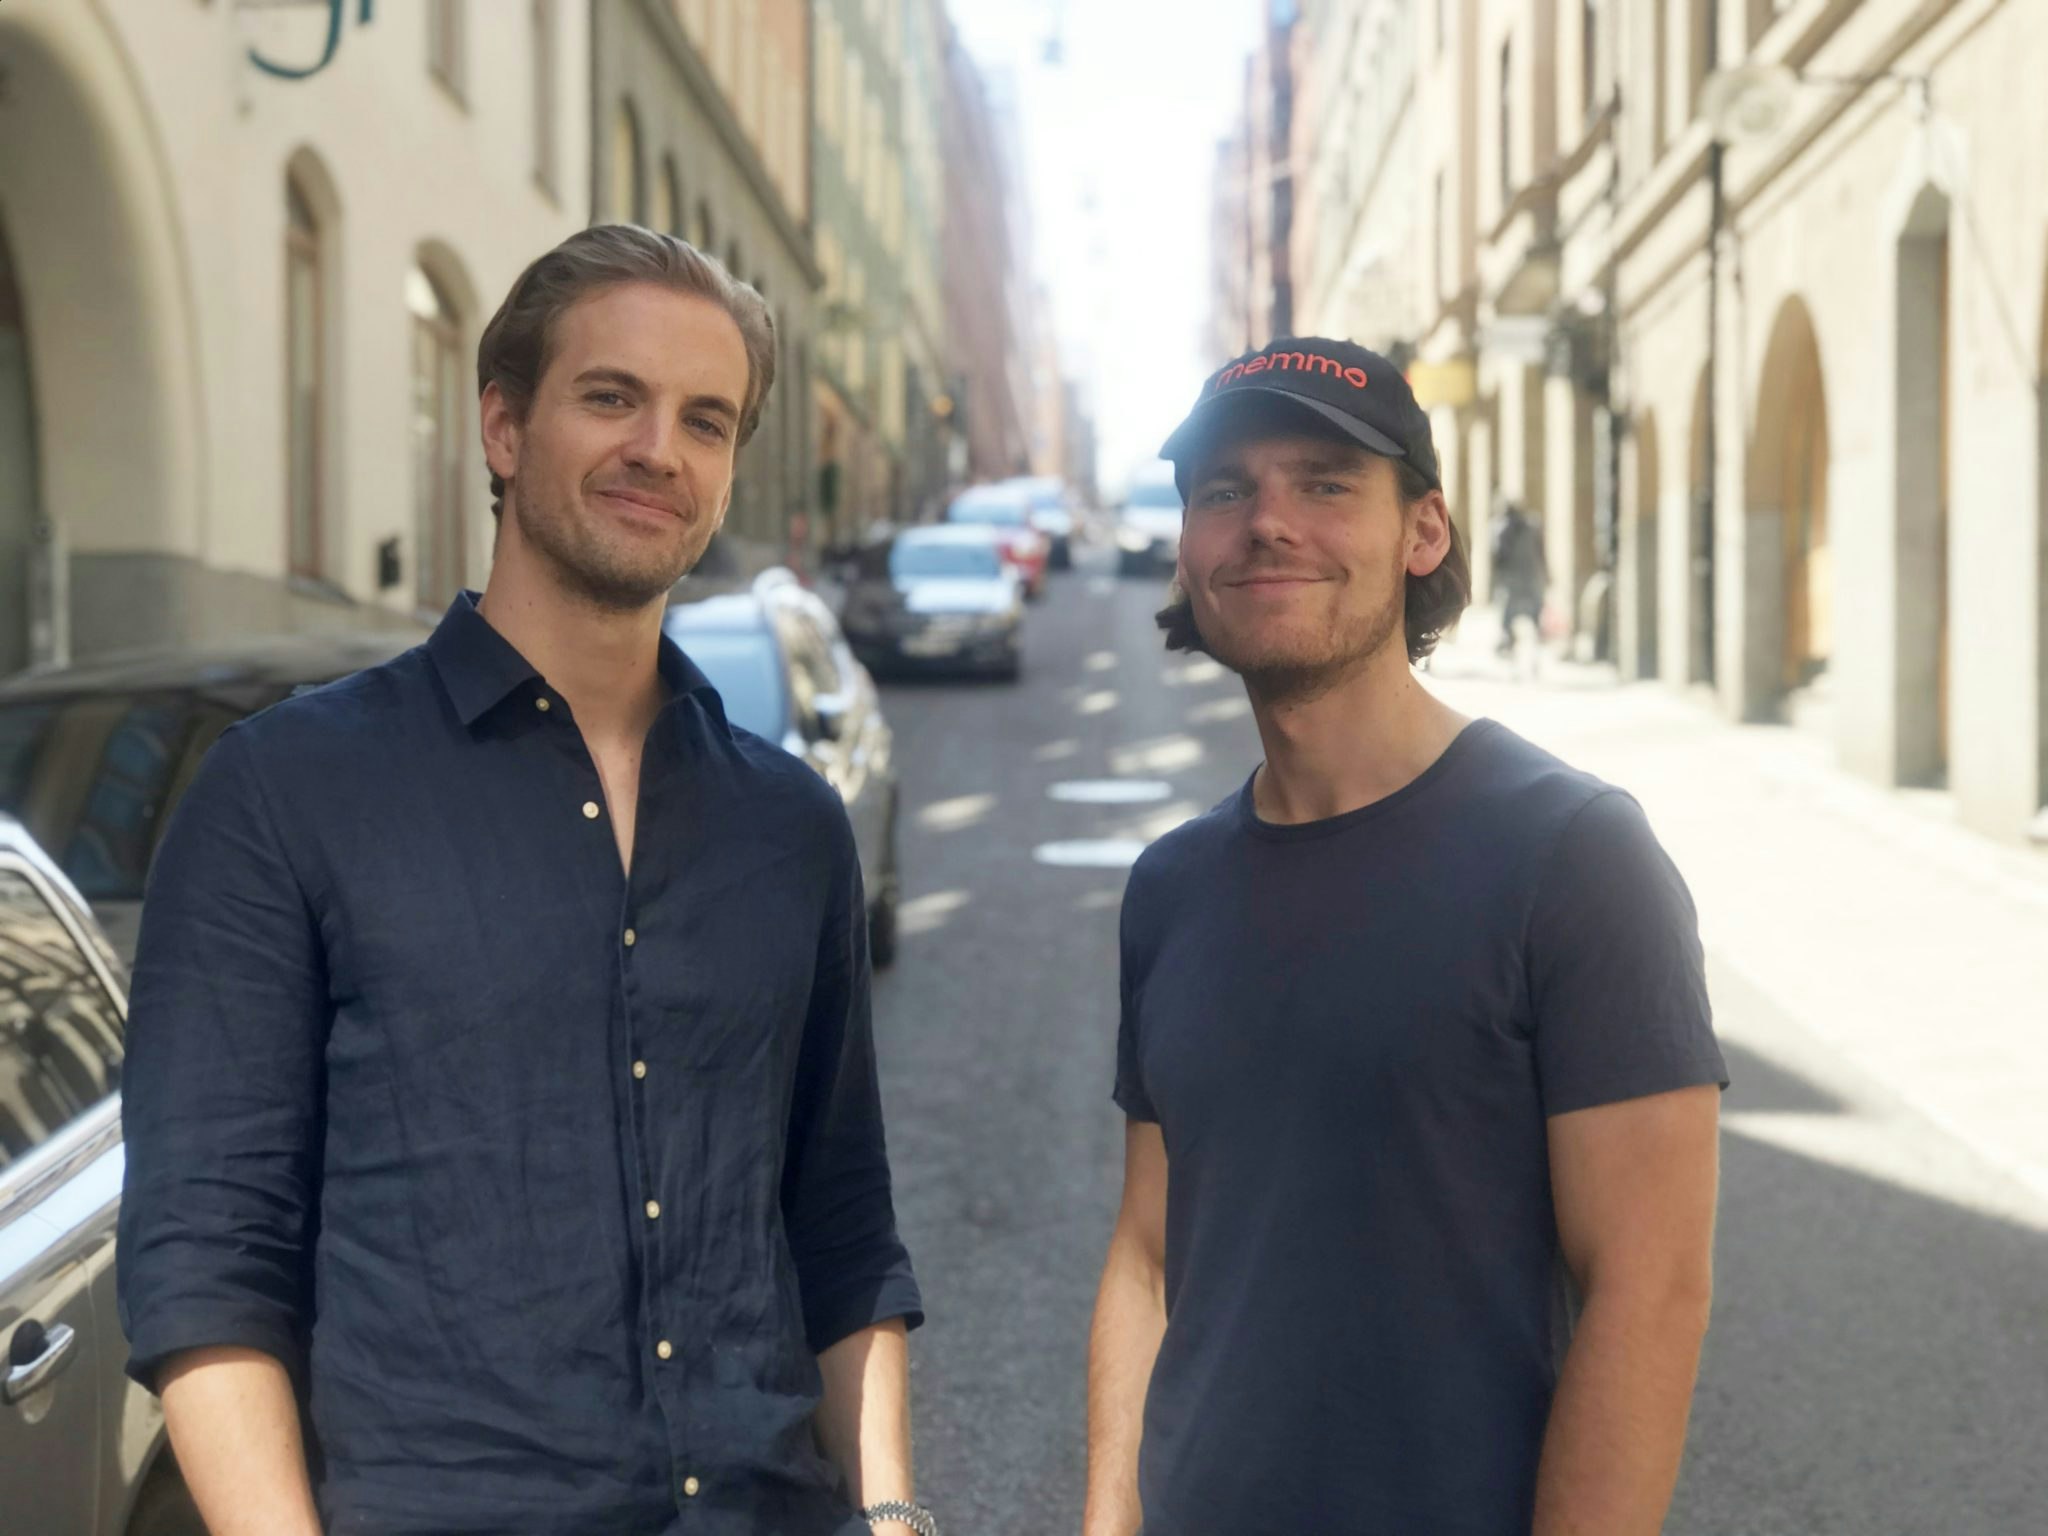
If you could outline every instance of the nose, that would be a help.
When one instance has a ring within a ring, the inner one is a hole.
[[[1254,484],[1248,497],[1244,518],[1245,532],[1250,541],[1258,545],[1288,544],[1294,542],[1294,532],[1289,514],[1289,499],[1283,490],[1268,484]]]
[[[683,433],[681,426],[668,411],[650,406],[638,413],[624,451],[625,462],[638,472],[658,478],[674,478],[681,470]]]

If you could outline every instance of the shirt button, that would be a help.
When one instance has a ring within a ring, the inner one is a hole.
[[[596,820],[601,813],[599,805],[594,801],[587,801],[583,804],[582,811],[587,819]]]
[[[664,1339],[657,1343],[656,1352],[659,1358],[665,1361],[670,1359],[673,1354],[673,1348],[670,1342]]]
[[[693,1498],[701,1492],[701,1483],[695,1475],[686,1478],[683,1484],[683,1491],[685,1496]]]
[[[544,696],[536,699],[536,708],[543,713],[548,712],[551,708],[551,700]]]
[[[634,1061],[631,1070],[635,1079],[644,1079],[647,1075],[647,1064],[643,1061]]]
[[[645,1203],[645,1212],[648,1219],[653,1220],[658,1219],[661,1213],[661,1208],[658,1201],[650,1200]]]
[[[635,930],[631,928],[627,928],[624,932],[623,937],[623,941],[626,947],[633,947],[637,941],[637,936]]]

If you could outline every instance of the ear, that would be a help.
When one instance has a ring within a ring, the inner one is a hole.
[[[1420,578],[1434,574],[1451,549],[1451,521],[1447,504],[1441,490],[1432,490],[1409,508],[1408,550],[1405,565],[1408,574]]]
[[[496,382],[492,381],[484,390],[480,402],[480,429],[486,461],[490,471],[508,482],[516,478],[523,437],[523,424]]]

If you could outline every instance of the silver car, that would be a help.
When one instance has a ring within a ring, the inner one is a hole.
[[[0,814],[0,1332],[8,1345],[0,1396],[0,1529],[23,1536],[204,1536],[204,1529],[175,1470],[157,1401],[125,1377],[127,1350],[116,1311],[114,1254],[123,1162],[119,1090],[126,1008],[124,973],[76,890],[13,819]]]

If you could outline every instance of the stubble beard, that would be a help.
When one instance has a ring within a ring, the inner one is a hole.
[[[695,566],[708,544],[712,529],[699,520],[684,528],[682,539],[658,552],[639,553],[596,532],[575,503],[531,505],[515,486],[509,490],[507,512],[517,518],[522,537],[541,555],[570,593],[604,612],[635,613],[662,598]]]
[[[1252,647],[1234,648],[1226,640],[1220,645],[1207,632],[1202,633],[1203,645],[1217,661],[1240,676],[1253,703],[1262,707],[1297,706],[1318,700],[1374,662],[1405,628],[1405,566],[1397,568],[1395,582],[1386,600],[1374,611],[1360,618],[1338,614],[1324,635],[1294,647],[1261,652]]]

